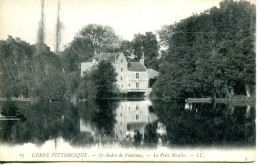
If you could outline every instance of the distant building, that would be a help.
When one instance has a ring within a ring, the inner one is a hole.
[[[141,62],[128,62],[124,54],[122,53],[102,53],[95,55],[92,59],[92,61],[86,62],[81,63],[81,77],[83,77],[85,73],[86,73],[97,68],[98,63],[102,61],[103,60],[110,62],[114,67],[116,72],[117,72],[117,81],[116,83],[118,88],[121,93],[140,92],[144,93],[146,92],[150,92],[149,85],[149,80],[155,79],[156,75],[157,77],[159,73],[151,69],[148,70],[144,64],[144,58],[142,57],[140,61]]]

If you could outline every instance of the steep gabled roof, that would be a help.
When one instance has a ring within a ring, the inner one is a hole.
[[[96,55],[91,59],[96,59],[94,60],[101,62],[99,61],[105,60],[103,61],[107,61],[111,63],[117,62],[116,61],[120,53],[101,53]]]
[[[130,62],[128,67],[128,71],[139,71],[140,72],[147,71],[146,67],[144,66],[145,65],[139,62]]]

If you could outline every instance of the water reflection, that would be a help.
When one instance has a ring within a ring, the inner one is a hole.
[[[155,121],[158,118],[153,113],[149,113],[148,107],[152,105],[150,101],[121,101],[116,111],[116,118],[117,124],[116,122],[115,129],[116,135],[119,140],[122,140],[126,138],[134,138],[134,136],[138,131],[142,136],[143,138],[144,134],[144,130],[146,125]]]
[[[16,120],[0,120],[0,137],[1,143],[13,144],[20,144],[33,143],[40,146],[48,140],[61,138],[74,146],[118,145],[122,147],[132,146],[137,147],[155,147],[163,145],[170,147],[181,146],[255,146],[255,109],[254,105],[241,106],[221,104],[203,103],[187,103],[176,101],[152,100],[100,100],[94,101],[80,102],[74,105],[68,102],[39,102],[35,103],[25,102],[18,102],[16,103],[22,113],[24,113],[27,119],[26,121]]]

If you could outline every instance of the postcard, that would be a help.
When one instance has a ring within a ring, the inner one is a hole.
[[[256,158],[256,2],[252,0],[239,1],[233,0],[123,0],[70,0],[1,0],[0,5],[0,155],[0,162],[202,162],[254,162]]]

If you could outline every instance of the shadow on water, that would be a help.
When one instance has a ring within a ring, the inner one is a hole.
[[[173,147],[219,146],[255,146],[255,107],[247,106],[238,106],[222,104],[200,103],[192,103],[190,104],[179,101],[152,100],[142,100],[132,99],[128,100],[108,99],[102,99],[104,100],[80,102],[74,105],[69,102],[38,102],[34,103],[26,102],[17,102],[17,105],[22,113],[27,117],[27,121],[0,120],[0,139],[2,143],[13,144],[24,144],[29,142],[40,146],[48,140],[61,138],[73,146],[113,145],[117,144],[122,147],[133,147],[142,148],[162,146]]]

